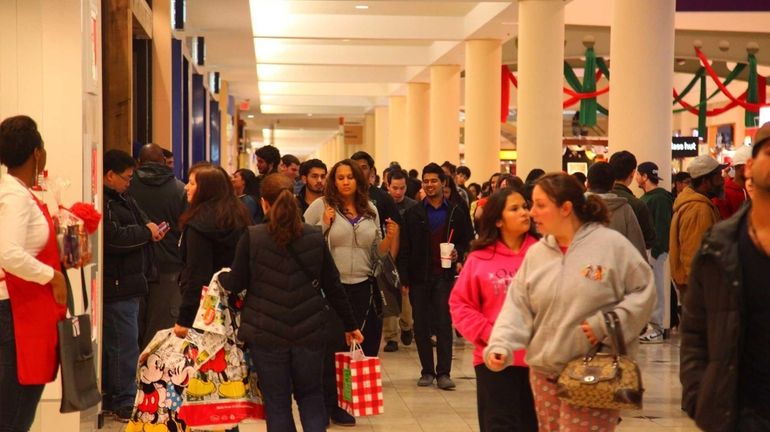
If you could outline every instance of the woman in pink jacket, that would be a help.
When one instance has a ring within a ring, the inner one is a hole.
[[[533,398],[528,377],[529,371],[524,360],[524,351],[514,352],[512,365],[500,373],[492,372],[484,365],[482,352],[487,343],[494,323],[502,307],[510,283],[523,260],[527,249],[537,242],[530,220],[529,209],[521,188],[508,187],[497,191],[489,198],[480,221],[479,238],[472,243],[471,252],[454,287],[449,300],[452,319],[456,328],[465,338],[474,343],[474,364],[477,381],[477,406],[481,432],[504,431],[538,431]]]

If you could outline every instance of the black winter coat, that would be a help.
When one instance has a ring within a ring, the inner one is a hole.
[[[151,272],[151,264],[150,260],[152,233],[146,225],[149,221],[132,197],[127,194],[119,194],[114,190],[104,187],[104,253],[103,298],[105,302],[119,301],[146,295],[148,290],[147,279]]]
[[[202,212],[189,221],[183,231],[181,242],[181,249],[184,266],[180,274],[180,287],[182,298],[177,324],[188,328],[192,327],[200,302],[202,287],[208,285],[213,275],[222,268],[231,266],[238,241],[246,227],[221,229],[214,225],[215,215]]]
[[[327,300],[340,317],[347,332],[358,328],[345,292],[340,283],[338,271],[321,232],[320,227],[304,224],[302,235],[290,244],[301,262],[294,259],[287,249],[279,247],[268,233],[266,225],[251,226],[239,241],[231,272],[219,278],[228,291],[237,293],[247,290],[241,317],[241,324],[238,337],[251,345],[265,347],[282,347],[299,346],[318,348],[325,343],[326,304]],[[318,280],[326,296],[326,301],[308,276],[307,271]]]
[[[406,210],[403,216],[404,221],[400,233],[400,247],[397,262],[400,278],[403,285],[407,286],[427,282],[431,277],[430,228],[424,202],[419,202]],[[447,240],[450,233],[454,230],[452,241],[455,245],[459,261],[463,260],[469,249],[470,242],[474,236],[468,211],[463,206],[449,201],[449,208],[446,231],[443,235],[443,241]],[[444,277],[451,279],[455,274],[455,266],[444,270]]]
[[[738,374],[739,356],[743,332],[742,314],[743,308],[743,279],[738,253],[739,228],[750,207],[746,205],[730,218],[717,224],[705,235],[700,248],[692,261],[692,269],[683,308],[680,371],[680,378],[683,386],[682,407],[701,429],[707,431],[732,431],[736,429],[738,416]]]

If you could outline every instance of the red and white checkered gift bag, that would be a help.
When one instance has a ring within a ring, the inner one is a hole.
[[[381,414],[384,412],[384,401],[383,396],[380,359],[376,357],[365,357],[359,345],[354,343],[350,352],[341,352],[335,353],[335,357],[337,381],[338,405],[350,414],[357,417]]]

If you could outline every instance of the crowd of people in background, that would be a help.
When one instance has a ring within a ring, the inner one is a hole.
[[[116,149],[104,153],[103,408],[125,422],[131,417],[136,391],[134,379],[139,352],[159,329],[173,328],[179,338],[191,331],[203,286],[223,267],[233,268],[220,281],[230,292],[245,292],[239,335],[250,351],[261,383],[269,432],[294,430],[290,396],[296,398],[304,431],[322,431],[331,423],[353,426],[357,420],[337,405],[334,354],[356,342],[368,357],[415,344],[421,367],[415,374],[415,385],[450,391],[457,387],[452,379],[453,340],[460,335],[473,344],[480,431],[615,430],[619,411],[574,406],[560,399],[554,379],[568,363],[608,337],[603,312],[616,312],[632,357],[640,344],[661,343],[677,325],[682,336],[683,408],[706,430],[769,430],[770,370],[766,365],[770,336],[766,314],[770,301],[770,123],[759,129],[753,145],[739,149],[729,167],[704,154],[691,160],[686,171],[672,176],[672,191],[659,187],[665,175],[654,161],[637,162],[635,155],[622,150],[574,175],[533,170],[523,179],[510,173],[495,173],[480,184],[471,182],[473,168],[436,160],[418,170],[392,162],[379,173],[372,157],[362,150],[341,161],[301,160],[267,144],[254,152],[257,173],[243,167],[232,173],[204,161],[189,169],[186,185],[172,175],[173,155],[154,143],[143,146],[136,157]],[[62,313],[64,283],[58,262],[50,259],[49,216],[29,191],[45,164],[45,148],[33,120],[19,115],[0,123],[0,162],[9,170],[0,180],[0,388],[9,389],[0,395],[0,424],[27,430],[47,376],[23,377],[20,362],[34,348],[23,337],[30,329],[20,319],[14,302],[25,299],[24,289],[46,289],[41,308],[55,315]],[[378,274],[389,259],[398,270],[401,286],[388,286]],[[635,184],[644,192],[638,198],[630,188]]]

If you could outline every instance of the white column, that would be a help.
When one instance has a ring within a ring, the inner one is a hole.
[[[489,178],[493,173],[500,171],[499,155],[500,145],[500,99],[501,83],[500,79],[501,59],[501,42],[497,40],[471,40],[466,42],[465,95],[465,164],[472,170],[474,178],[481,180]]]
[[[611,56],[612,83],[609,99],[609,154],[623,150],[629,151],[635,155],[638,162],[653,161],[658,165],[663,187],[668,188],[670,184],[671,160],[670,144],[672,135],[671,90],[673,82],[674,35],[675,2],[668,0],[615,0],[612,7]]]
[[[541,168],[548,172],[562,170],[563,113],[562,104],[563,69],[564,51],[564,2],[560,0],[519,0],[518,72],[517,115],[517,150],[518,156],[516,170],[517,174],[524,179],[533,168]]]
[[[384,169],[390,162],[388,135],[389,127],[389,107],[379,106],[374,109],[374,152],[373,156],[375,160],[375,165]]]
[[[407,144],[406,129],[406,104],[407,106],[406,97],[402,96],[389,96],[388,121],[388,139],[387,144],[388,148],[387,153],[391,161],[398,161],[404,169],[408,169],[413,167],[407,167],[405,157]]]
[[[430,98],[429,85],[425,83],[407,83],[406,114],[406,146],[404,154],[404,164],[410,168],[414,168],[420,171],[428,162],[429,128]]]
[[[460,96],[460,65],[435,65],[430,68],[430,88],[429,141],[429,160],[440,164],[447,160],[456,165],[459,165],[459,118]]]

